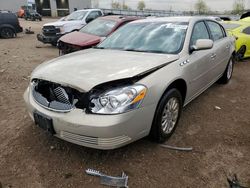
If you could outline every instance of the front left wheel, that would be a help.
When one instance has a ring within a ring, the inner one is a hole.
[[[156,110],[155,115],[151,129],[151,130],[150,134],[153,139],[154,140],[160,143],[161,143],[167,140],[173,133],[176,128],[177,125],[182,111],[182,105],[183,105],[181,93],[176,89],[174,88],[169,90],[163,95],[163,96],[160,101]]]

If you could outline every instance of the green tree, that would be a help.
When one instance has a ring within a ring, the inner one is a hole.
[[[124,4],[122,6],[123,11],[124,10],[130,10],[131,9],[128,5]]]
[[[203,14],[207,13],[208,9],[208,7],[206,3],[202,0],[198,0],[195,4],[195,9],[198,13],[199,14]]]
[[[113,2],[111,5],[112,8],[115,9],[121,9],[121,4],[118,2]]]
[[[141,0],[138,2],[137,9],[140,10],[144,10],[146,6],[144,1],[142,0]]]
[[[234,4],[233,5],[233,9],[232,13],[235,14],[242,14],[244,12],[245,8],[245,1],[243,0],[235,0]]]

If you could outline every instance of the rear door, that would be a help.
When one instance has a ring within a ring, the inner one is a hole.
[[[228,37],[227,38],[226,33],[224,29],[219,23],[212,21],[206,21],[206,23],[209,29],[212,39],[214,42],[214,44],[212,52],[210,55],[211,66],[210,73],[210,80],[216,80],[225,70],[229,60],[231,56],[230,51],[230,41]]]

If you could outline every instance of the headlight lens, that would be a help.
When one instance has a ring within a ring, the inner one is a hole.
[[[93,113],[102,114],[117,114],[122,113],[138,108],[142,102],[146,94],[147,89],[145,86],[141,85],[135,85],[131,86],[128,86],[107,91],[102,94],[98,96],[93,98],[91,101],[90,111]]]
[[[64,26],[57,26],[56,28],[60,29],[60,33],[64,33]]]

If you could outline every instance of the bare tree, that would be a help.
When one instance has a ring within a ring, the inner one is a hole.
[[[232,13],[235,14],[242,14],[244,12],[245,8],[245,1],[243,0],[235,0],[234,4],[233,5],[233,9]]]
[[[115,9],[121,9],[122,6],[121,5],[119,2],[112,2],[111,5],[112,8]]]
[[[144,1],[142,0],[140,0],[138,3],[137,9],[140,10],[144,10],[146,6]]]
[[[206,3],[205,4],[204,0],[198,0],[195,4],[195,9],[198,13],[199,14],[203,14],[207,13],[208,9],[208,7]]]

